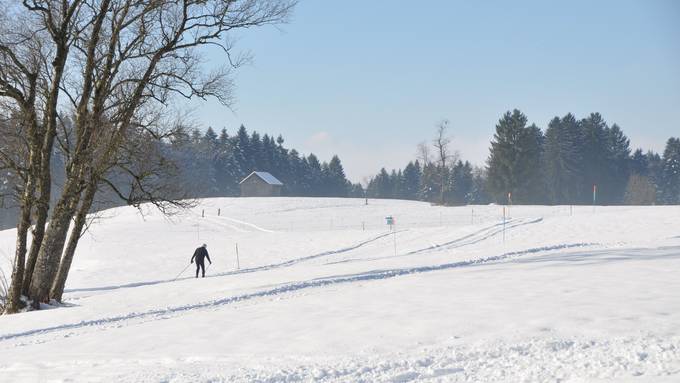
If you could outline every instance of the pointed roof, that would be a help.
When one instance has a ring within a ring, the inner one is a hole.
[[[253,176],[257,176],[268,184],[273,185],[277,185],[281,186],[284,184],[271,174],[267,172],[255,171],[253,171],[253,172],[242,180],[239,184],[243,183],[245,181]]]

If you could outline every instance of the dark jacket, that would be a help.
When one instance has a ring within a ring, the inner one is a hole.
[[[211,262],[207,249],[203,247],[198,247],[195,251],[191,259],[192,264],[194,260],[195,257],[196,263],[201,264],[204,262],[204,258],[207,258],[210,263],[212,263]]]

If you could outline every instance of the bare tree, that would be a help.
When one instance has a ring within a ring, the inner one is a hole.
[[[18,121],[17,150],[0,146],[0,170],[4,169],[20,179],[17,244],[6,314],[19,310],[21,290],[37,305],[53,297],[60,298],[73,255],[95,196],[102,187],[109,188],[131,205],[149,201],[163,209],[183,204],[172,200],[182,196],[170,190],[168,183],[162,182],[163,174],[173,167],[166,161],[138,161],[132,154],[142,138],[161,143],[166,138],[154,123],[159,107],[170,107],[176,98],[216,98],[227,106],[232,102],[230,70],[241,65],[248,58],[234,53],[229,36],[234,30],[285,22],[295,4],[295,0],[27,0],[21,2],[0,0],[0,114],[14,116]],[[66,156],[66,179],[56,203],[50,206],[51,180],[50,166],[55,140]],[[209,73],[203,72],[201,47],[218,47],[225,55],[228,65]],[[116,174],[125,176],[130,183],[124,190],[108,179]],[[27,258],[27,235],[32,224],[33,241]],[[59,112],[60,107],[74,117],[67,123]],[[71,220],[76,224],[64,250]]]
[[[430,163],[431,163],[431,157],[432,159],[430,148],[428,144],[424,141],[417,145],[416,154],[417,152],[417,158],[421,160],[423,165],[424,166]]]
[[[227,34],[238,29],[283,22],[294,5],[294,1],[276,0],[189,0],[181,1],[161,0],[152,2],[137,0],[82,0],[68,5],[78,4],[73,15],[75,33],[66,33],[53,41],[72,41],[68,65],[83,69],[69,72],[69,77],[59,81],[59,89],[74,110],[73,142],[66,145],[72,148],[66,168],[67,177],[41,244],[29,285],[28,293],[34,305],[48,300],[57,275],[71,220],[79,210],[89,209],[87,199],[81,200],[89,185],[101,182],[99,170],[117,162],[124,142],[136,128],[149,126],[147,111],[157,105],[170,105],[175,97],[198,98],[214,97],[228,105],[231,101],[230,67],[237,67],[243,62],[234,52]],[[199,49],[203,46],[217,46],[225,53],[230,66],[207,74],[203,74]],[[52,7],[39,5],[28,9],[43,15],[48,21]]]
[[[43,192],[39,174],[41,167],[44,130],[39,120],[40,114],[46,109],[42,99],[50,97],[45,95],[43,81],[45,59],[42,48],[43,36],[35,18],[28,17],[17,12],[17,7],[3,0],[0,4],[0,104],[5,111],[15,116],[25,149],[24,158],[13,158],[6,150],[10,151],[18,145],[10,145],[0,149],[4,164],[15,172],[20,178],[22,191],[18,199],[20,211],[17,227],[16,249],[13,268],[5,312],[11,313],[19,310],[22,284],[25,273],[25,259],[27,248],[27,236],[31,223],[31,213],[36,201],[36,187],[39,194]],[[53,66],[57,66],[58,62],[53,62]]]
[[[121,145],[118,156],[110,163],[92,162],[102,164],[99,168],[88,166],[84,189],[77,208],[66,246],[58,266],[57,273],[50,290],[50,298],[61,302],[65,285],[79,240],[89,226],[88,214],[91,210],[97,192],[106,187],[127,204],[140,208],[142,203],[151,203],[166,215],[170,215],[194,205],[194,200],[188,198],[184,192],[178,188],[178,168],[166,158],[161,149],[165,138],[171,137],[178,132],[179,125],[166,128],[167,121],[162,119],[156,122],[156,127],[146,126],[142,127],[138,126],[130,131]]]
[[[436,150],[438,168],[440,177],[440,204],[445,204],[445,191],[447,183],[448,168],[449,162],[452,157],[452,154],[449,147],[451,140],[447,135],[447,132],[449,124],[449,120],[442,120],[437,127],[437,135],[433,141],[433,145]]]

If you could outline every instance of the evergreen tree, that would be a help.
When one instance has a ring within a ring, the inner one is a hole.
[[[229,136],[225,127],[221,131],[219,136],[217,140],[219,148],[223,150],[226,150],[230,144],[229,137]]]
[[[421,174],[420,164],[418,160],[414,162],[409,162],[407,166],[404,168],[403,175],[403,186],[401,192],[401,197],[405,199],[414,200],[418,198],[418,194],[420,182]]]
[[[311,196],[323,196],[324,191],[323,184],[323,176],[321,164],[316,156],[312,153],[307,156],[306,161],[306,166],[304,178],[308,186],[308,190],[306,195]]]
[[[435,164],[430,162],[423,165],[422,173],[420,179],[418,198],[423,201],[435,202],[439,194],[440,189],[438,188],[439,182],[439,173]]]
[[[556,117],[551,120],[545,134],[545,141],[543,163],[546,186],[548,194],[548,200],[555,204],[570,204],[578,201],[579,193],[579,185],[581,184],[579,163],[580,159],[578,123],[572,114],[568,114],[561,119]]]
[[[609,159],[610,158],[607,129],[607,125],[599,113],[592,113],[588,118],[581,120],[582,144],[583,154],[582,158],[584,182],[584,189],[590,191],[594,184],[598,186],[598,203],[610,203],[612,190],[609,189],[610,168]],[[592,200],[588,191],[582,195],[582,203],[588,203]]]
[[[393,168],[389,176],[389,187],[390,185],[389,197],[394,199],[399,198],[399,192],[401,181],[401,175],[399,171],[399,173],[394,169]]]
[[[346,178],[344,170],[341,162],[338,156],[334,155],[328,165],[327,177],[327,181],[329,185],[329,196],[338,197],[346,197],[348,194],[350,185]]]
[[[661,185],[661,190],[662,202],[668,204],[680,204],[680,138],[674,138],[672,137],[668,139],[662,158]]]
[[[361,184],[357,183],[355,183],[350,185],[349,195],[348,196],[352,198],[363,198],[365,197],[365,193],[364,189]]]
[[[204,143],[209,147],[214,149],[217,145],[218,137],[214,130],[210,127],[209,126],[203,138]]]
[[[472,189],[470,193],[470,204],[487,204],[491,202],[492,198],[487,190],[487,180],[486,169],[481,167],[477,167],[473,169],[473,184]]]
[[[393,187],[391,183],[390,176],[386,169],[382,168],[377,176],[372,179],[369,183],[367,190],[368,196],[372,198],[376,198],[387,199],[393,197]]]
[[[251,154],[250,143],[250,139],[247,131],[244,125],[241,125],[238,131],[236,136],[234,148],[235,152],[234,154],[239,164],[241,171],[241,175],[246,176],[255,170],[255,165],[253,161],[253,157]]]
[[[466,204],[470,203],[472,199],[473,181],[472,167],[470,163],[459,160],[453,167],[452,170],[450,193],[449,201],[455,204]]]
[[[533,202],[538,200],[542,182],[539,164],[541,156],[542,134],[538,128],[534,125],[527,127],[527,117],[516,109],[512,112],[508,112],[501,118],[496,126],[496,132],[492,141],[490,155],[487,162],[489,187],[497,202],[507,202],[507,193],[512,193],[514,202],[523,203]]]
[[[629,180],[630,172],[630,142],[623,132],[617,124],[613,124],[607,131],[608,139],[608,147],[607,152],[609,156],[608,189],[610,190],[609,197],[609,203],[618,204],[623,202],[624,194],[626,186]]]
[[[280,176],[279,167],[282,164],[275,162],[276,151],[277,147],[274,138],[269,136],[270,135],[266,134],[262,137],[262,151],[261,155],[262,157],[260,166],[263,170],[271,173]]]
[[[647,176],[649,171],[649,162],[647,157],[641,149],[636,149],[631,158],[630,164],[630,168],[631,174],[635,174],[643,176]]]
[[[647,174],[654,186],[657,192],[656,201],[661,202],[663,201],[662,191],[661,188],[663,177],[663,162],[661,156],[657,153],[650,150],[645,155],[647,162]]]
[[[257,131],[253,131],[250,137],[249,148],[250,150],[247,156],[251,157],[249,160],[253,165],[253,171],[267,171],[263,145],[259,134]]]
[[[307,186],[305,188],[305,179],[304,175],[305,167],[302,160],[299,155],[298,151],[294,149],[291,149],[287,156],[288,157],[287,162],[290,170],[284,186],[287,195],[293,195],[302,196],[306,195]]]

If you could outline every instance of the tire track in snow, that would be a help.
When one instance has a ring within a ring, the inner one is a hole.
[[[22,338],[80,329],[100,327],[104,330],[110,327],[117,328],[122,327],[122,323],[140,320],[146,323],[145,319],[154,320],[167,319],[197,310],[216,308],[255,299],[281,295],[307,289],[360,282],[390,279],[397,277],[493,263],[530,254],[556,250],[597,245],[593,243],[575,243],[533,248],[520,251],[507,252],[500,255],[470,260],[427,266],[369,271],[369,272],[312,279],[310,280],[283,284],[276,287],[244,294],[197,303],[140,312],[134,312],[117,316],[91,320],[86,320],[75,323],[55,326],[15,333],[0,335],[0,342]]]

